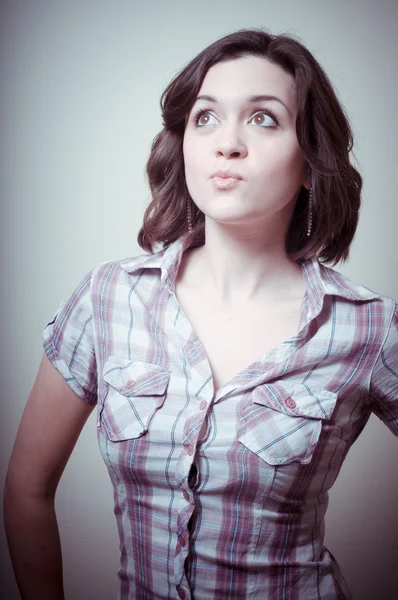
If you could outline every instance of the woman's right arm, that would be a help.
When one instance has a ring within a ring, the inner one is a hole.
[[[64,600],[61,547],[54,505],[56,488],[65,467],[84,425],[95,406],[83,401],[69,386],[44,353],[37,376],[24,410],[9,463],[4,494],[4,518],[8,545],[15,575],[22,600]]]

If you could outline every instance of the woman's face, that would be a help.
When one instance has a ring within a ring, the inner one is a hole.
[[[183,142],[183,152],[187,187],[194,202],[205,215],[219,222],[235,224],[251,223],[260,226],[265,222],[287,224],[293,212],[296,199],[302,185],[309,187],[309,175],[306,162],[298,143],[295,127],[297,109],[293,77],[278,66],[263,58],[250,56],[219,63],[210,68],[205,77],[198,96],[204,95],[211,96],[215,101],[204,99],[197,100],[187,118]],[[232,170],[243,178],[230,189],[221,188],[212,174],[219,170]],[[258,99],[250,102],[249,96],[270,95],[279,99]]]

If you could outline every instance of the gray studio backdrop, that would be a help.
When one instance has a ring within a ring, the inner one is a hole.
[[[398,261],[396,227],[398,220],[397,181],[398,134],[396,73],[398,6],[397,1],[235,1],[132,1],[2,0],[0,17],[1,197],[1,383],[1,481],[2,485],[21,414],[36,374],[42,353],[41,331],[62,300],[66,300],[82,276],[99,262],[143,253],[135,239],[150,195],[144,171],[152,139],[161,128],[159,96],[171,77],[210,42],[241,27],[263,26],[275,33],[296,33],[326,69],[351,119],[355,135],[355,156],[364,180],[362,217],[348,264],[336,269],[378,292],[398,298]],[[347,458],[330,495],[325,544],[339,561],[355,600],[392,600],[398,584],[397,464],[398,439],[373,415]],[[59,485],[56,504],[63,550],[66,596],[68,600],[108,600],[115,597],[119,554],[111,484],[97,446],[95,411],[88,420]],[[2,588],[7,600],[17,600],[18,594],[2,530],[1,537]]]

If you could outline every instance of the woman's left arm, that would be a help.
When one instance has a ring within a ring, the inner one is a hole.
[[[395,302],[395,308],[393,312],[386,336],[377,360],[372,372],[370,381],[369,398],[372,410],[389,428],[398,437],[398,306]]]

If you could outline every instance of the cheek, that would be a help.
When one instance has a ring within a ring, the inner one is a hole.
[[[261,163],[261,171],[266,178],[268,176],[283,177],[283,179],[295,180],[302,175],[305,162],[301,150],[296,141],[287,142],[279,139],[272,142],[262,154]]]
[[[206,159],[207,153],[203,151],[203,147],[197,139],[191,138],[187,134],[183,141],[183,152],[185,169],[186,173],[200,171],[206,168]]]
[[[193,144],[189,137],[189,133],[184,136],[183,143],[183,152],[184,162],[186,170],[187,170],[191,167],[192,161],[192,157],[194,154]]]

